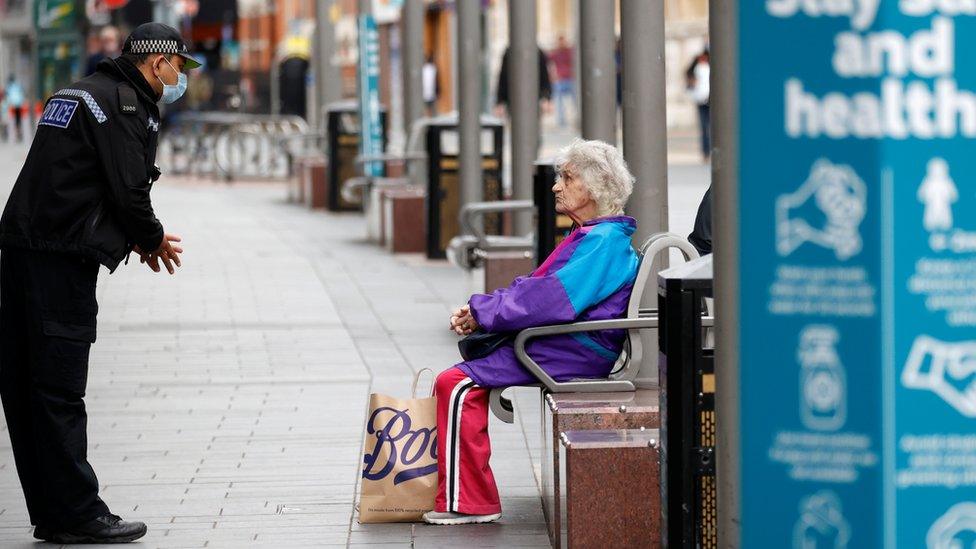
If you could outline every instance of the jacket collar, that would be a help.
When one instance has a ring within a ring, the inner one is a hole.
[[[591,226],[603,223],[613,223],[621,226],[627,234],[632,234],[636,229],[636,220],[632,217],[624,215],[618,215],[616,216],[607,216],[594,218],[584,222],[582,226]]]
[[[128,81],[142,98],[149,103],[155,105],[159,99],[151,86],[138,68],[126,59],[120,57],[115,59],[106,58],[99,62],[97,66],[97,70],[111,75],[116,78]]]

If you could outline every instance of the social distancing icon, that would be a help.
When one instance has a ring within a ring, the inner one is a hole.
[[[933,158],[928,162],[926,175],[918,189],[917,196],[918,200],[924,204],[923,226],[928,232],[943,231],[950,231],[953,227],[952,204],[958,200],[958,191],[953,181],[950,177],[948,164],[943,158]]]

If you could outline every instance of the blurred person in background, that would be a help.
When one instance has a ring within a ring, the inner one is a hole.
[[[555,78],[553,86],[553,93],[556,105],[557,120],[560,127],[565,127],[567,123],[566,114],[566,103],[570,100],[575,110],[576,96],[574,85],[574,48],[569,45],[564,36],[560,35],[557,40],[557,46],[550,52],[549,57],[552,64]]]
[[[701,152],[706,163],[710,157],[710,76],[709,51],[706,47],[693,61],[686,71],[686,84],[692,99],[697,107],[699,118],[699,125],[701,140]]]
[[[510,47],[506,47],[501,64],[497,83],[496,96],[495,115],[501,118],[505,116],[508,110],[510,94]],[[540,117],[545,113],[551,112],[552,87],[548,67],[548,59],[542,49],[537,47],[538,53],[539,86],[537,95],[540,106],[538,113]],[[536,152],[540,148],[542,139],[540,123],[539,127],[540,131],[537,141]]]
[[[4,142],[10,141],[8,134],[9,130],[6,113],[7,112],[6,101],[6,91],[4,87],[0,87],[0,139]]]
[[[104,27],[100,30],[98,39],[99,49],[88,58],[87,62],[85,76],[91,75],[96,72],[98,64],[105,58],[117,58],[121,52],[121,38],[120,31],[115,27],[110,25]]]
[[[307,91],[306,84],[309,68],[309,62],[307,58],[296,56],[290,56],[281,61],[279,77],[280,103],[279,112],[283,115],[293,115],[305,118],[307,107]]]
[[[510,60],[510,48],[507,47],[503,55],[497,83],[495,114],[500,117],[506,114],[509,103],[510,91],[509,87],[510,78],[509,74]],[[539,85],[538,92],[538,97],[544,112],[549,112],[551,108],[552,87],[548,67],[548,60],[542,49],[538,48]]]
[[[187,82],[186,69],[198,67],[176,29],[157,23],[148,23],[136,28],[126,41],[121,57],[102,59],[95,74],[56,92],[48,101],[38,124],[35,138],[0,220],[0,395],[15,462],[35,538],[59,544],[129,542],[144,536],[148,528],[141,522],[129,522],[112,513],[99,496],[99,483],[87,456],[87,417],[85,402],[90,347],[95,341],[98,306],[95,293],[100,264],[113,272],[132,250],[156,273],[161,261],[171,275],[180,264],[180,237],[164,232],[150,201],[151,186],[161,175],[154,163],[159,129],[159,103],[173,103],[185,93]]]
[[[438,79],[438,71],[432,55],[427,54],[421,70],[422,90],[422,94],[428,116],[433,116],[436,112],[436,102],[440,94],[440,85]]]
[[[23,133],[22,122],[28,106],[25,94],[23,88],[14,74],[10,74],[4,93],[4,101],[10,114],[12,128],[14,137],[18,143],[23,141]]]

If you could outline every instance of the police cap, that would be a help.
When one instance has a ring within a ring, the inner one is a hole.
[[[185,69],[193,69],[201,66],[200,62],[191,57],[185,42],[177,30],[165,24],[153,22],[140,25],[132,31],[123,44],[122,53],[143,54],[151,54],[156,53],[177,55],[185,59]]]

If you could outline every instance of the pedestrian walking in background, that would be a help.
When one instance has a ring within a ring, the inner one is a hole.
[[[438,71],[432,55],[427,54],[421,70],[422,94],[423,100],[425,104],[427,116],[433,116],[436,112],[436,102],[440,94],[440,85],[438,79]]]
[[[549,59],[552,64],[554,76],[553,92],[558,126],[563,127],[567,126],[566,109],[566,103],[570,102],[576,112],[576,96],[574,82],[574,48],[569,45],[564,36],[558,36],[557,45],[549,54]]]
[[[87,62],[85,75],[88,76],[96,72],[98,64],[104,59],[108,58],[113,59],[119,56],[121,47],[121,36],[120,31],[115,27],[110,25],[102,28],[99,32],[99,49],[88,58]]]
[[[495,114],[500,117],[505,115],[509,103],[510,91],[509,86],[510,48],[506,48],[502,58],[497,84]],[[552,86],[548,68],[547,58],[542,49],[538,47],[539,85],[538,95],[543,111],[547,112],[551,109]]]
[[[99,482],[87,458],[87,417],[84,403],[90,346],[96,341],[96,282],[100,264],[113,271],[132,250],[155,272],[160,272],[160,261],[172,275],[180,265],[179,236],[165,233],[151,206],[150,188],[160,174],[154,163],[159,129],[158,102],[173,103],[186,91],[187,77],[183,70],[197,67],[178,31],[159,23],[142,24],[128,37],[119,59],[102,59],[95,73],[55,93],[47,102],[25,164],[13,188],[0,221],[0,395],[17,468],[35,538],[55,543],[117,543],[135,540],[146,534],[146,524],[123,521],[98,497]]]
[[[280,61],[279,77],[280,101],[279,109],[280,115],[291,115],[306,118],[307,112],[307,88],[306,83],[310,65],[309,60],[303,56],[292,55]]]
[[[0,87],[0,139],[4,142],[8,142],[10,138],[9,134],[10,130],[6,114],[7,110],[6,95],[6,91],[4,87]]]
[[[5,89],[5,102],[9,111],[14,135],[17,142],[23,142],[23,130],[22,123],[27,107],[27,100],[23,88],[17,80],[15,75],[11,74],[8,79],[7,85]]]
[[[709,161],[710,153],[710,74],[709,51],[707,47],[694,60],[686,71],[686,77],[687,87],[697,107],[699,117],[702,155],[705,161]]]

